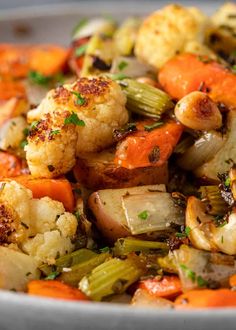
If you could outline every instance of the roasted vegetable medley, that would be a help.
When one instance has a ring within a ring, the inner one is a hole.
[[[0,289],[66,300],[111,302],[158,308],[188,309],[193,308],[236,307],[236,62],[236,3],[226,3],[209,18],[198,9],[169,5],[143,18],[128,18],[119,25],[111,18],[83,19],[74,29],[71,44],[66,47],[55,45],[24,45],[0,44]]]

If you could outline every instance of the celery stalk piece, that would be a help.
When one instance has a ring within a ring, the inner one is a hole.
[[[174,273],[178,274],[178,272],[174,256],[172,252],[169,252],[169,254],[163,257],[158,257],[157,260],[158,265],[162,268],[163,271],[170,273]]]
[[[159,89],[144,83],[141,83],[135,80],[127,78],[119,81],[119,83],[123,89],[123,90],[127,97],[127,102],[126,106],[130,111],[149,117],[160,118],[163,113],[168,110],[172,109],[174,106],[169,95]]]
[[[49,275],[53,270],[53,268],[60,272],[63,268],[68,268],[73,266],[87,261],[91,258],[92,258],[98,255],[97,254],[91,250],[83,248],[61,257],[57,259],[56,260],[55,264],[51,266],[44,264],[38,268],[46,275]]]
[[[228,208],[226,203],[222,197],[218,186],[201,186],[199,190],[201,194],[202,201],[206,204],[207,209],[207,213],[212,215],[216,215],[222,216],[226,214]]]
[[[113,294],[123,293],[131,284],[138,280],[141,276],[145,274],[145,267],[140,262],[138,257],[134,258],[129,257],[125,260],[121,260],[116,258],[109,260],[97,267],[92,271],[90,275],[83,277],[79,284],[79,288],[87,295],[96,301],[101,301],[103,298]]]
[[[114,247],[113,251],[115,256],[120,256],[129,254],[131,252],[152,252],[156,251],[159,252],[165,250],[163,251],[168,251],[168,247],[166,243],[162,242],[150,241],[141,240],[130,237],[126,237],[128,238],[122,238],[117,240]]]
[[[69,271],[65,271],[60,274],[59,279],[68,284],[74,286],[78,286],[79,281],[86,275],[92,271],[93,269],[101,264],[111,257],[112,256],[108,253],[104,253],[100,254],[95,254],[95,256],[83,262],[77,264],[71,267]]]

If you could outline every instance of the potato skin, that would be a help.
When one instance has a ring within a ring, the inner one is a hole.
[[[79,158],[73,170],[76,180],[82,184],[87,188],[93,190],[104,189],[121,188],[125,188],[143,185],[162,184],[167,184],[168,180],[168,166],[167,162],[159,167],[152,167],[138,168],[130,170],[123,167],[119,167],[115,165],[111,156],[108,152],[102,154],[104,156],[103,160],[99,159],[96,162],[96,156],[95,154],[86,158]]]

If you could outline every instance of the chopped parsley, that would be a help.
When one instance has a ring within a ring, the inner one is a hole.
[[[142,212],[138,214],[139,219],[143,220],[147,220],[147,219],[149,215],[147,210],[146,210],[142,211]]]
[[[80,93],[75,91],[71,91],[71,93],[75,95],[77,97],[76,104],[79,105],[84,105],[86,101],[85,98],[82,97]]]
[[[28,74],[28,76],[29,80],[36,84],[41,85],[46,85],[51,81],[51,77],[47,76],[44,75],[39,72],[35,71],[30,71]]]
[[[31,123],[30,130],[36,129],[38,124],[39,124],[39,121],[34,121]]]
[[[76,57],[79,57],[85,54],[86,50],[88,46],[88,44],[84,44],[80,46],[75,49],[75,53]]]
[[[60,130],[56,129],[58,130],[51,130],[49,135],[51,136],[60,134]]]
[[[144,129],[149,132],[163,125],[165,123],[161,122],[157,122],[151,125],[146,125],[145,124]]]
[[[188,237],[191,231],[191,228],[190,227],[186,227],[184,231],[185,232],[177,232],[176,235],[177,238],[184,238]]]
[[[110,248],[107,246],[100,249],[101,254],[102,253],[110,252]]]
[[[80,216],[81,216],[79,211],[77,209],[77,212],[76,210],[74,214],[78,221],[80,220]]]
[[[198,287],[203,288],[201,287],[206,287],[208,286],[208,282],[199,275],[195,275],[197,274],[186,266],[187,265],[182,264],[180,265],[181,269],[183,269],[186,275],[193,283],[196,282],[198,286]]]
[[[129,64],[125,61],[121,61],[118,65],[118,69],[121,71],[125,69],[128,65]]]
[[[77,126],[85,126],[85,122],[84,121],[79,119],[78,115],[74,112],[72,112],[66,119],[65,117],[64,123],[65,125],[72,124],[76,125]]]
[[[60,274],[58,271],[55,271],[51,273],[44,279],[47,280],[53,280],[57,278]]]
[[[28,146],[28,141],[26,140],[22,140],[24,141],[21,141],[19,146],[20,146],[21,149],[24,149],[27,144]]]
[[[224,183],[225,186],[228,187],[230,186],[230,179],[231,178],[227,177]]]
[[[221,238],[221,242],[223,245],[224,241],[224,236],[222,234]]]

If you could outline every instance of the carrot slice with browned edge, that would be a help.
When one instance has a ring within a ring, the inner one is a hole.
[[[47,196],[55,200],[62,202],[66,210],[72,212],[74,209],[74,196],[72,191],[72,187],[69,181],[63,178],[55,179],[40,178],[40,179],[35,178],[30,175],[22,175],[13,179],[32,191],[34,198],[41,198]]]
[[[24,166],[21,160],[15,156],[6,152],[4,152],[0,151],[0,178],[13,177],[17,176],[21,174]]]
[[[31,295],[41,296],[54,298],[58,299],[69,300],[75,300],[88,301],[89,299],[83,292],[76,288],[72,287],[69,286],[59,281],[53,280],[33,280],[28,283],[28,294]]]
[[[192,54],[185,53],[177,56],[167,62],[159,72],[159,81],[166,92],[170,94],[174,98],[178,100],[193,91],[199,90],[200,89],[211,97],[213,101],[222,103],[230,108],[236,108],[236,75],[222,65],[217,62],[209,60],[207,57],[203,57]]]
[[[150,131],[144,129],[153,125],[145,121],[137,126],[138,131],[129,135],[118,147],[115,157],[114,162],[118,165],[125,168],[132,169],[142,167],[159,166],[163,165],[172,153],[174,148],[178,142],[183,130],[182,125],[173,121],[167,123],[157,128]]]
[[[179,309],[207,308],[236,307],[236,292],[228,289],[224,289],[212,290],[205,289],[203,290],[195,290],[189,291],[179,296],[175,301],[175,307]]]
[[[149,293],[157,297],[161,297],[169,299],[175,298],[178,295],[182,293],[182,288],[180,279],[176,276],[165,276],[160,280],[153,278],[141,281],[138,286],[139,288],[144,289]]]

